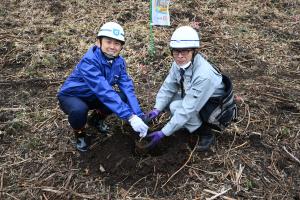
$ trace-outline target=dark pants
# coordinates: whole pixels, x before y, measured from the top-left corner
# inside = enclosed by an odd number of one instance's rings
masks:
[[[199,113],[202,120],[204,122],[208,123],[211,127],[220,131],[224,130],[231,122],[236,120],[237,118],[237,106],[235,101],[234,98],[231,80],[226,76],[227,75],[222,74],[223,82],[225,86],[225,94],[221,97],[211,97],[208,101],[203,107]]]
[[[87,121],[88,111],[91,110],[95,110],[95,109],[99,110],[106,115],[112,114],[112,111],[101,102],[99,100],[96,96],[91,97],[87,98],[72,97],[70,96],[59,95],[58,98],[60,107],[63,111],[65,113],[68,115],[68,120],[72,128],[77,130],[80,129],[84,128],[85,125]],[[127,100],[126,96],[122,93],[118,93],[121,99],[125,102],[127,102]]]

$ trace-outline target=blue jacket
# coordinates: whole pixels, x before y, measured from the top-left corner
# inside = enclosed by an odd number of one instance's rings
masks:
[[[120,56],[114,59],[112,63],[108,62],[104,55],[99,47],[93,45],[87,52],[67,79],[61,88],[58,95],[74,96],[79,97],[84,99],[96,95],[97,98],[113,112],[122,119],[127,120],[133,113],[139,116],[143,115],[137,99],[134,92],[133,82],[126,72],[126,64],[124,58]],[[127,98],[128,104],[123,102],[113,87],[114,85],[118,86],[121,92],[123,92]]]

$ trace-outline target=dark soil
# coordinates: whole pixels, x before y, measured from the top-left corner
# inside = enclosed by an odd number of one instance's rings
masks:
[[[2,0],[0,5],[0,199],[41,199],[45,200],[88,199],[205,199],[227,190],[220,199],[228,198],[239,199],[275,199],[300,200],[300,118],[299,27],[300,17],[298,1],[256,1],[211,1],[197,0],[173,1],[170,6],[171,20],[171,27],[153,27],[156,52],[153,58],[148,55],[149,31],[148,17],[149,1],[114,0],[110,1],[62,1]],[[178,25],[193,25],[201,34],[201,47],[199,51],[233,80],[234,92],[238,102],[239,114],[238,121],[229,126],[223,133],[216,133],[216,141],[208,152],[192,151],[198,139],[197,135],[192,135],[183,130],[165,139],[153,150],[137,148],[136,144],[142,145],[147,143],[146,139],[139,141],[138,137],[125,122],[118,119],[113,115],[108,120],[111,130],[107,136],[97,134],[93,128],[89,128],[91,147],[90,151],[83,153],[78,152],[72,144],[73,134],[65,115],[58,106],[56,95],[59,88],[81,57],[94,42],[95,36],[101,24],[107,21],[117,21],[124,27],[126,34],[126,43],[121,53],[126,58],[128,72],[134,81],[136,93],[144,111],[149,111],[154,106],[156,93],[170,69],[171,56],[168,44],[172,33]],[[159,130],[169,118],[165,115],[151,125],[151,130]]]
[[[142,178],[144,178],[143,183],[147,183],[148,186],[155,186],[151,185],[155,179],[157,174],[160,174],[166,177],[181,167],[187,159],[190,152],[190,149],[187,137],[187,133],[179,134],[164,140],[154,149],[142,154],[136,151],[135,139],[132,135],[116,133],[103,139],[102,141],[97,141],[93,144],[91,152],[83,153],[80,158],[81,162],[81,167],[88,169],[91,176],[99,177],[99,175],[105,179],[108,184],[118,184],[127,189],[137,181]],[[100,165],[104,168],[106,172],[101,172]]]

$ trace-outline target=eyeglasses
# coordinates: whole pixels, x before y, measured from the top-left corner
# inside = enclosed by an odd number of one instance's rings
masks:
[[[180,53],[182,56],[187,56],[188,55],[191,50],[192,52],[192,49],[172,49],[172,52],[173,56],[179,56]]]

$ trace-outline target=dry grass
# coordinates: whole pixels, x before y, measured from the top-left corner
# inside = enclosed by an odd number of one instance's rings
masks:
[[[300,35],[300,3],[295,0],[245,0],[230,0],[216,1],[192,0],[172,1],[170,8],[172,27],[154,27],[156,50],[155,59],[149,58],[148,53],[149,32],[148,27],[148,1],[116,0],[110,1],[92,0],[88,1],[72,0],[67,1],[3,0],[0,4],[0,89],[0,199],[203,199],[211,197],[210,199],[300,199],[300,119],[300,76],[299,69]],[[171,59],[168,46],[169,37],[178,25],[198,24],[201,37],[201,52],[224,71],[232,77],[236,94],[240,99],[239,121],[231,126],[224,134],[219,136],[212,154],[193,153],[180,171],[181,180],[169,179],[177,170],[164,174],[150,174],[137,180],[133,185],[108,185],[103,176],[90,176],[88,172],[80,167],[80,156],[69,143],[72,136],[66,118],[58,108],[55,95],[61,83],[93,42],[100,24],[115,19],[125,27],[127,42],[122,54],[127,60],[129,73],[134,80],[138,96],[144,110],[149,110],[154,103],[156,93],[168,71]],[[150,176],[154,176],[154,181],[151,187],[140,185],[148,181]],[[121,121],[114,119],[116,127],[122,127]]]

